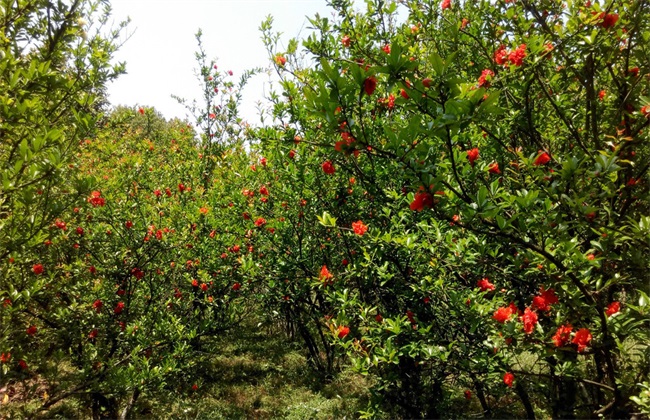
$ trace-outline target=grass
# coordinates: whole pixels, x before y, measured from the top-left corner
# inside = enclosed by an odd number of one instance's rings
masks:
[[[364,377],[345,372],[332,380],[326,380],[308,367],[307,361],[298,343],[288,343],[284,336],[256,326],[244,326],[221,337],[215,344],[220,353],[212,355],[200,374],[200,388],[194,393],[186,397],[176,397],[168,401],[154,400],[141,402],[134,412],[135,417],[170,417],[182,419],[207,418],[244,418],[263,419],[267,418],[306,419],[355,418],[359,410],[365,407],[368,397],[368,385]]]

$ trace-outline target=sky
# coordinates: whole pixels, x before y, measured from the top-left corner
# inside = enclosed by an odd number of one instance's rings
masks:
[[[108,86],[109,99],[112,105],[155,107],[167,119],[189,117],[188,112],[170,96],[174,94],[191,100],[200,97],[200,87],[194,75],[197,67],[194,56],[197,49],[195,34],[200,27],[203,32],[203,44],[209,58],[215,58],[220,71],[232,70],[236,81],[244,70],[256,67],[270,68],[271,63],[261,39],[260,24],[269,14],[274,18],[273,31],[283,33],[279,49],[285,48],[289,39],[294,37],[305,38],[309,32],[307,17],[313,17],[318,13],[323,17],[332,17],[332,9],[326,6],[326,0],[111,0],[113,20],[118,22],[130,17],[131,21],[122,38],[125,42],[115,55],[115,61],[125,61],[127,73]],[[269,75],[261,74],[252,79],[245,89],[241,115],[252,124],[258,122],[256,103],[263,99],[264,92],[268,91]]]

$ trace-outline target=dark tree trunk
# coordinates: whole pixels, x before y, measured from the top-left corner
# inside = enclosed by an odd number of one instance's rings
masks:
[[[516,390],[522,402],[526,411],[526,415],[528,419],[535,419],[534,410],[529,398],[528,394],[526,390],[519,380],[516,385]]]

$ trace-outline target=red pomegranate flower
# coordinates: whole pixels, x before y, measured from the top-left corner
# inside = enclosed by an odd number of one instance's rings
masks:
[[[508,387],[512,387],[513,382],[515,378],[513,374],[510,372],[508,372],[504,374],[503,379],[504,385],[505,383]]]
[[[509,53],[508,56],[508,60],[509,60],[511,64],[513,64],[518,67],[522,65],[523,65],[523,60],[526,56],[526,44],[522,44],[514,50]]]
[[[256,226],[260,227],[265,225],[267,223],[265,219],[261,217],[260,217],[254,222]]]
[[[95,300],[97,301],[94,301],[93,305],[92,305],[94,309],[95,309],[97,313],[100,313],[103,306],[103,302],[99,299]]]
[[[105,199],[101,197],[101,192],[99,191],[92,191],[90,196],[87,201],[94,207],[101,207],[105,205]]]
[[[643,114],[645,118],[650,118],[650,105],[644,105],[640,110],[641,114]]]
[[[114,313],[118,315],[121,314],[124,309],[125,305],[123,302],[118,302],[115,308],[114,309]]]
[[[494,59],[496,64],[501,65],[507,64],[506,63],[506,59],[507,61],[508,54],[504,45],[500,45],[497,49],[494,54]]]
[[[334,277],[333,276],[332,274],[331,274],[326,266],[327,265],[323,265],[320,271],[320,275],[319,276],[320,280],[326,282]]]
[[[37,275],[39,275],[43,273],[44,272],[44,268],[42,264],[34,264],[32,268],[32,272]]]
[[[524,332],[527,334],[531,334],[534,328],[538,321],[538,317],[536,312],[527,307],[524,312],[524,314],[520,317],[524,325]]]
[[[359,221],[355,222],[352,223],[352,227],[355,233],[356,234],[362,236],[367,232],[368,228],[368,226],[364,224],[360,219]]]
[[[533,163],[533,165],[538,166],[547,164],[551,159],[548,153],[541,151],[540,152],[540,153],[536,158]]]
[[[474,148],[467,151],[467,156],[469,161],[472,166],[474,166],[475,161],[480,157],[479,149],[478,148]]]
[[[426,207],[430,208],[433,207],[434,201],[433,197],[430,193],[426,192],[417,192],[414,197],[414,200],[411,202],[410,207],[411,210],[420,212]]]
[[[616,301],[615,301],[611,303],[610,303],[607,308],[605,314],[609,317],[619,312],[620,310],[620,302]]]
[[[281,67],[283,67],[286,63],[286,58],[280,54],[279,54],[275,56],[274,60],[277,65]]]
[[[481,74],[478,80],[478,87],[486,87],[486,88],[490,86],[490,83],[495,74],[492,70],[488,69],[484,69]]]
[[[558,299],[553,289],[545,290],[544,286],[540,286],[540,295],[534,297],[532,301],[532,306],[536,309],[546,312],[550,310],[550,305],[558,303]]]
[[[587,347],[589,342],[593,339],[589,329],[585,328],[582,328],[575,333],[572,343],[577,345],[578,349],[578,352],[582,352]]]
[[[603,12],[599,15],[602,20],[601,26],[606,29],[608,29],[614,26],[618,20],[619,19],[619,15],[614,13],[607,13]]]
[[[494,313],[492,318],[496,320],[496,321],[500,323],[504,323],[509,320],[512,314],[513,314],[511,308],[509,307],[499,307],[495,313]]]
[[[573,328],[570,324],[566,324],[559,327],[555,334],[553,335],[552,339],[556,347],[560,347],[564,346],[569,342],[570,338],[570,334]]]
[[[493,162],[488,168],[488,171],[489,173],[498,175],[502,173],[501,172],[499,166],[497,162]]]
[[[441,9],[444,10],[451,8],[451,0],[443,0],[441,4]]]
[[[329,175],[334,174],[335,172],[335,168],[332,162],[330,161],[326,161],[322,164],[322,168],[323,172]]]
[[[487,277],[483,278],[477,282],[478,287],[481,289],[481,292],[492,291],[496,290],[495,289],[495,285],[491,283]]]
[[[349,333],[350,332],[350,328],[342,325],[338,327],[338,338],[342,339],[346,337]]]
[[[364,80],[364,89],[365,93],[369,96],[373,94],[376,88],[377,84],[377,80],[374,76],[370,76]]]

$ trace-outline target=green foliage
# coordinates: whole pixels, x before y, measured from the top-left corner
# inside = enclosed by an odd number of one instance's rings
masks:
[[[214,379],[200,367],[229,346],[222,339],[244,334],[234,327],[260,319],[282,331],[288,343],[299,343],[316,381],[333,385],[345,365],[366,376],[371,398],[359,416],[424,418],[481,416],[622,417],[647,410],[649,353],[647,257],[650,245],[648,127],[650,123],[647,1],[602,3],[367,1],[362,12],[347,1],[332,2],[334,17],[309,19],[314,32],[303,41],[291,40],[282,52],[270,18],[261,24],[262,37],[281,84],[269,94],[271,122],[251,129],[238,118],[239,93],[255,69],[235,83],[206,56],[199,31],[198,73],[204,94],[202,105],[189,105],[199,129],[199,140],[187,122],[163,120],[153,109],[116,109],[94,135],[85,134],[98,123],[86,94],[100,95],[110,72],[81,92],[38,91],[46,80],[68,77],[64,67],[23,57],[3,61],[7,130],[21,138],[2,151],[12,163],[3,171],[2,239],[3,300],[2,383],[32,382],[31,399],[43,391],[35,383],[44,381],[48,395],[41,406],[23,409],[27,415],[73,397],[92,406],[93,415],[125,416],[146,396],[172,395],[169,402],[179,414]],[[271,415],[300,417],[337,416],[350,412],[332,401],[332,387],[323,385],[321,397],[308,405],[298,401]],[[232,391],[243,402],[236,407],[206,402],[196,412],[216,416],[255,416],[267,402],[261,395],[252,402]],[[65,102],[60,119],[46,113],[47,100],[23,101],[24,91]],[[44,82],[22,84],[26,75]]]
[[[643,369],[647,364],[647,314],[635,304],[647,291],[648,235],[642,232],[648,210],[648,83],[647,52],[642,46],[648,22],[638,14],[649,7],[646,2],[619,2],[612,6],[518,2],[491,4],[486,2],[443,5],[437,2],[369,2],[365,12],[355,11],[349,3],[335,2],[336,19],[312,18],[315,33],[303,41],[304,52],[275,52],[277,40],[268,21],[262,26],[263,38],[281,76],[283,93],[271,95],[275,119],[282,124],[273,136],[267,126],[255,135],[268,162],[285,162],[294,136],[300,136],[296,162],[282,163],[288,169],[275,175],[280,185],[311,192],[318,201],[314,219],[303,213],[308,231],[298,237],[309,259],[288,263],[292,256],[277,254],[282,266],[310,266],[312,279],[323,264],[334,274],[313,287],[308,296],[324,295],[317,308],[326,309],[330,340],[349,355],[355,368],[378,377],[376,410],[413,417],[436,417],[447,410],[450,383],[473,389],[486,413],[494,409],[486,396],[504,394],[503,373],[515,370],[515,378],[536,378],[525,387],[516,379],[515,390],[528,417],[539,409],[555,416],[572,415],[580,405],[582,415],[623,415]],[[568,341],[556,347],[553,336],[566,323],[593,336],[585,350]],[[492,315],[511,304],[525,317],[496,322]],[[364,220],[371,228],[362,238],[349,232],[352,221]],[[613,316],[606,312],[614,301],[626,308]],[[299,54],[306,54],[315,66],[300,66]],[[525,354],[537,355],[524,365],[517,362]],[[479,291],[480,279],[496,285]],[[340,338],[340,326],[349,326],[350,334]],[[592,388],[577,397],[576,386]]]

